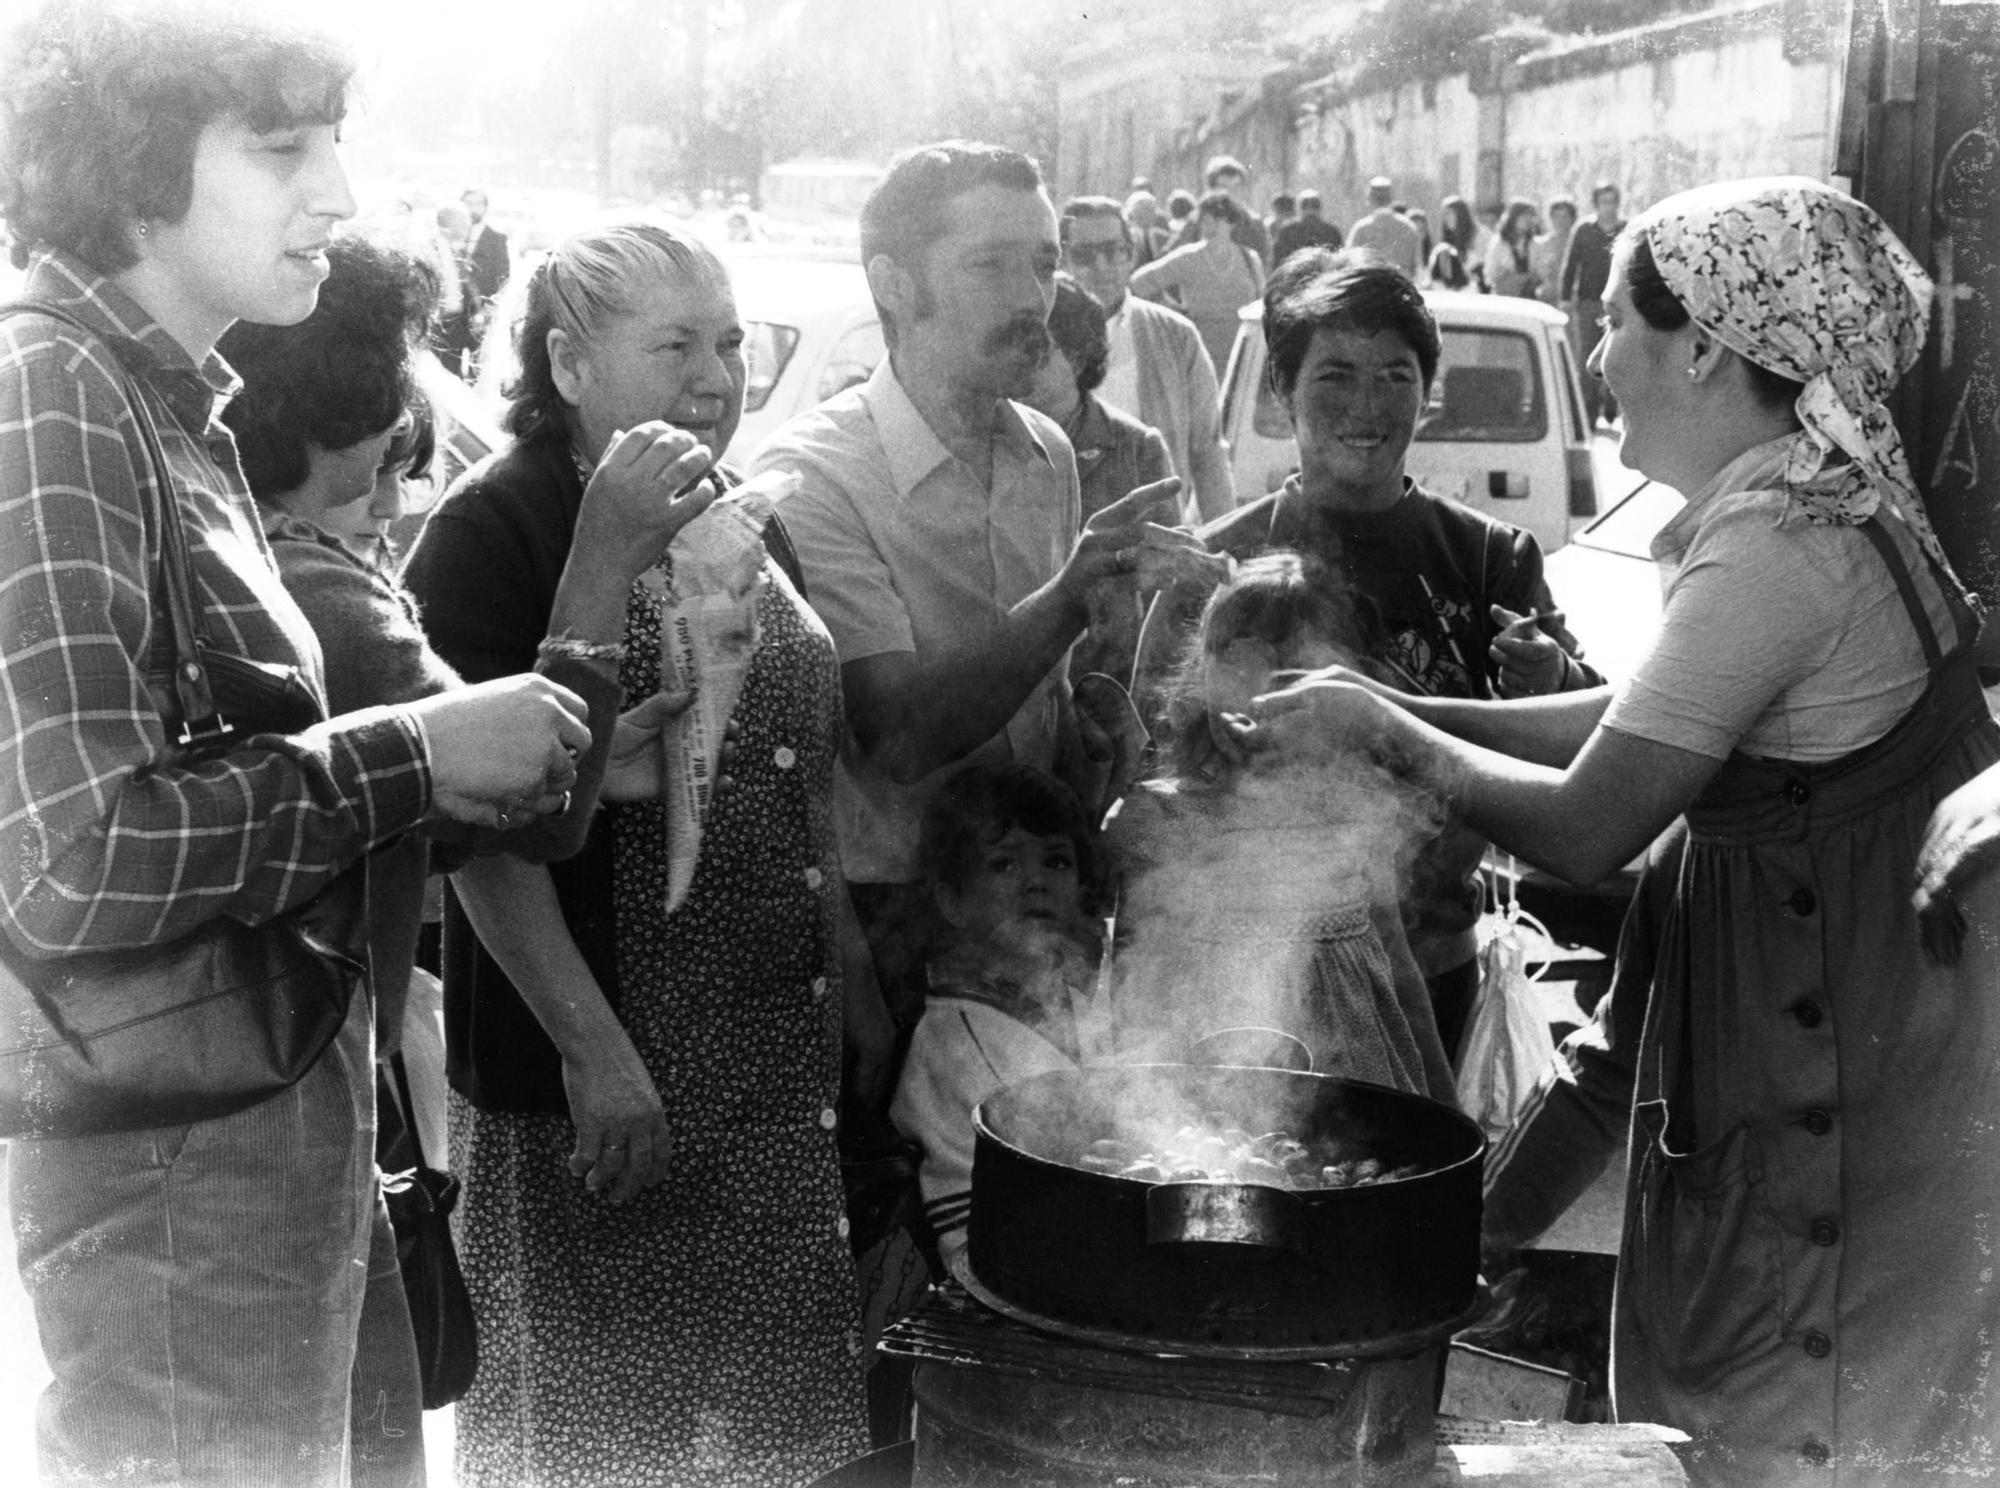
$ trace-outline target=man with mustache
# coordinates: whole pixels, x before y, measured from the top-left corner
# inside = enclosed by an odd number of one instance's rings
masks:
[[[890,1010],[907,1021],[921,1008],[921,950],[914,927],[927,924],[916,845],[924,803],[941,777],[966,762],[1032,764],[1088,788],[1062,663],[1088,622],[1092,586],[1131,583],[1145,522],[1176,520],[1178,480],[1143,487],[1082,523],[1072,449],[1055,423],[1022,403],[1050,346],[1046,328],[1061,251],[1055,212],[1032,159],[996,145],[950,141],[901,154],[862,209],[861,251],[889,354],[870,379],[784,426],[754,456],[752,469],[795,472],[802,486],[781,508],[803,564],[809,599],[838,647],[849,731],[834,796],[844,870],[873,945]]]

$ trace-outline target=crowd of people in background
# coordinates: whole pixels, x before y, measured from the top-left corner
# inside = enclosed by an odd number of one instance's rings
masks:
[[[1393,178],[1377,174],[1367,183],[1364,207],[1344,229],[1326,216],[1325,200],[1317,189],[1282,190],[1269,197],[1267,214],[1260,218],[1243,201],[1250,170],[1232,156],[1216,156],[1204,171],[1204,195],[1173,190],[1166,223],[1160,221],[1158,194],[1150,178],[1134,178],[1124,202],[1135,268],[1146,268],[1171,254],[1219,242],[1226,245],[1134,279],[1134,291],[1180,310],[1204,328],[1204,340],[1218,374],[1224,370],[1235,330],[1211,304],[1242,284],[1253,263],[1267,276],[1297,251],[1317,247],[1367,250],[1402,271],[1420,287],[1514,296],[1539,300],[1565,312],[1580,367],[1586,364],[1600,337],[1611,244],[1625,225],[1623,196],[1616,182],[1599,181],[1589,191],[1590,216],[1580,219],[1577,196],[1556,192],[1541,205],[1521,196],[1480,212],[1456,193],[1440,199],[1435,233],[1427,211],[1398,198]],[[1585,377],[1585,400],[1592,423],[1616,421],[1616,404],[1599,379]]]

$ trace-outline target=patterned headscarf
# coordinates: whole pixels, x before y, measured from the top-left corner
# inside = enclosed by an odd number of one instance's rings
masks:
[[[1756,365],[1805,385],[1794,407],[1803,427],[1789,449],[1783,479],[1792,504],[1814,522],[1858,525],[1885,499],[1902,516],[1926,552],[1950,572],[1917,490],[1884,398],[1917,359],[1926,336],[1933,285],[1922,268],[1870,206],[1807,177],[1780,177],[1727,182],[1671,196],[1633,222],[1648,239],[1661,276],[1703,330]]]

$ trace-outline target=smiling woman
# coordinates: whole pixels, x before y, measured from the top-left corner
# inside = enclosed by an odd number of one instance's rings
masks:
[[[0,59],[0,202],[30,302],[0,325],[0,470],[6,471],[10,540],[0,576],[0,827],[13,847],[0,895],[0,948],[13,986],[88,980],[94,952],[188,967],[177,941],[214,935],[283,956],[289,914],[310,907],[352,932],[366,855],[433,816],[488,823],[512,800],[546,811],[549,760],[588,743],[581,699],[538,678],[328,720],[297,734],[248,727],[199,759],[174,742],[188,716],[154,656],[166,606],[164,554],[178,530],[208,644],[236,659],[289,675],[324,716],[320,646],[274,568],[218,406],[235,381],[213,344],[238,317],[297,323],[315,308],[335,224],[354,210],[334,147],[351,65],[340,49],[255,7],[187,0],[138,5],[52,0],[16,29]],[[47,1479],[348,1485],[350,1382],[401,1291],[372,1163],[371,1000],[343,969],[331,1041],[286,1090],[219,1116],[187,1092],[191,1122],[128,1102],[95,1134],[15,1141],[8,1152],[18,1258],[52,1376],[36,1424]],[[421,1454],[403,1453],[380,1482],[420,1478]],[[364,953],[357,933],[339,935],[343,968]],[[153,1034],[165,1050],[184,1026],[165,1019]]]
[[[834,1139],[841,1067],[843,950],[854,946],[827,802],[839,732],[839,684],[831,640],[803,603],[789,544],[775,519],[748,554],[755,641],[720,750],[691,883],[669,907],[672,824],[661,800],[622,800],[597,818],[578,857],[548,868],[495,857],[455,874],[443,941],[453,1168],[465,1184],[459,1243],[482,1329],[481,1375],[457,1410],[459,1483],[784,1485],[806,1482],[864,1446],[858,1315]],[[656,731],[642,753],[657,762],[673,599],[672,530],[698,516],[734,478],[710,468],[738,420],[745,374],[733,294],[714,256],[671,226],[640,218],[589,230],[559,244],[531,276],[516,340],[522,369],[506,420],[517,441],[459,481],[430,518],[408,572],[437,650],[470,679],[503,674],[531,660],[548,632],[555,575],[594,541],[591,503],[617,491],[660,514],[665,528],[599,562],[616,617],[589,651]],[[743,508],[709,517],[714,533]]]

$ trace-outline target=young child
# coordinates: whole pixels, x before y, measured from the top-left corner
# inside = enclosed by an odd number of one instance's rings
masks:
[[[1358,756],[1334,754],[1305,766],[1273,767],[1257,757],[1255,726],[1246,715],[1252,698],[1274,689],[1276,674],[1355,660],[1356,625],[1338,588],[1294,553],[1271,553],[1244,563],[1208,600],[1168,703],[1166,748],[1159,770],[1124,799],[1105,827],[1115,895],[1115,994],[1123,1004],[1148,1008],[1122,1041],[1122,1057],[1177,1059],[1204,1037],[1237,1026],[1274,1027],[1305,1042],[1316,1069],[1454,1100],[1450,1066],[1401,923],[1398,901],[1415,849],[1438,830],[1437,806]]]
[[[1079,1065],[1104,1052],[1092,1002],[1100,931],[1088,912],[1094,862],[1092,832],[1073,794],[1049,775],[1026,765],[972,765],[948,778],[932,800],[922,826],[919,851],[938,911],[952,930],[950,948],[930,965],[926,1008],[916,1028],[890,1111],[896,1126],[921,1147],[920,1184],[928,1218],[947,1261],[962,1248],[970,1204],[974,1107],[994,1091],[1032,1075]]]

